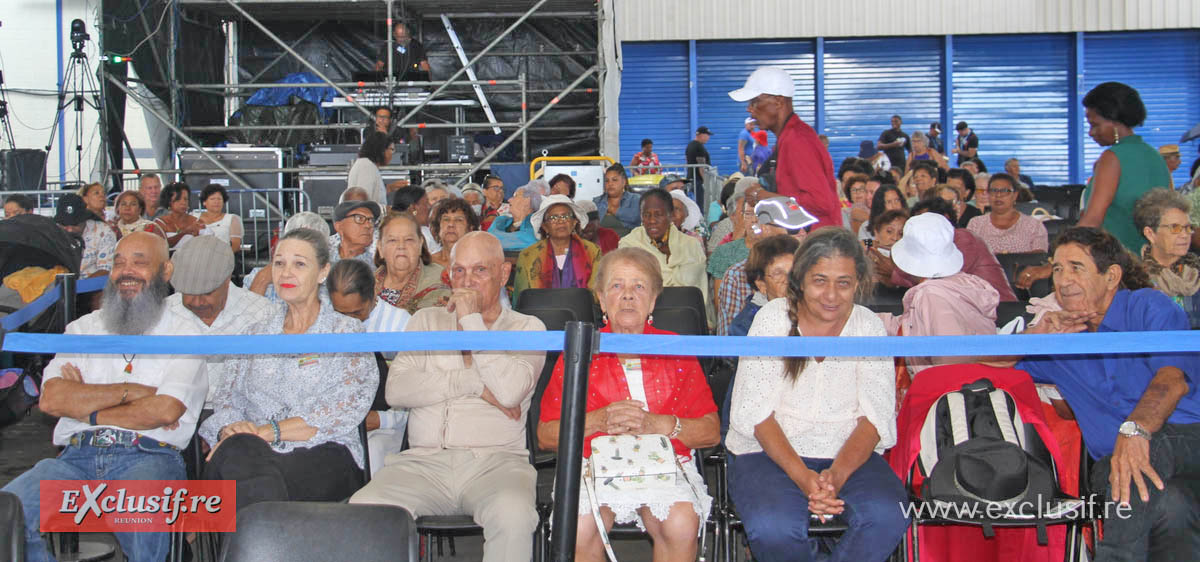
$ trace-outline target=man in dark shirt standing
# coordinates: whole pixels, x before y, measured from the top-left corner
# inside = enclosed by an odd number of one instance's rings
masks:
[[[696,131],[695,138],[687,145],[685,153],[687,164],[692,165],[701,164],[706,165],[711,164],[710,154],[705,147],[711,136],[711,132],[706,126],[701,126]],[[698,204],[703,208],[703,173],[697,168],[688,168],[688,175],[689,179],[695,187],[695,193]]]
[[[747,102],[747,109],[762,130],[771,130],[776,136],[775,149],[771,157],[756,172],[766,189],[791,198],[820,221],[811,228],[842,225],[841,206],[838,199],[831,156],[812,127],[802,121],[793,110],[794,81],[784,68],[763,65],[754,71],[741,89],[728,92],[734,101]]]
[[[979,142],[978,138],[965,121],[959,121],[956,126],[956,130],[958,134],[956,138],[956,147],[951,151],[958,155],[957,160],[958,167],[960,167],[964,161],[977,157]]]
[[[940,137],[941,127],[939,122],[933,122],[930,126],[927,136],[930,149],[936,150],[939,154],[945,154],[943,148],[943,143]]]
[[[901,130],[902,120],[899,115],[892,115],[891,120],[891,128],[883,132],[880,136],[876,147],[885,153],[888,158],[892,168],[896,168],[903,171],[906,163],[906,150],[911,150],[911,146],[909,136]]]
[[[429,72],[430,68],[425,50],[422,44],[411,36],[405,24],[401,23],[396,23],[393,28],[393,37],[392,70],[397,79],[416,79],[407,77],[410,72],[420,71]],[[376,55],[375,72],[386,72],[388,68],[386,57],[388,46],[385,42]]]

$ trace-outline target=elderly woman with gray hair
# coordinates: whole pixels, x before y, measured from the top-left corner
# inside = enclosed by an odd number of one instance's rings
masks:
[[[499,239],[505,251],[521,251],[537,242],[538,236],[531,222],[533,214],[540,209],[543,197],[541,192],[533,184],[528,184],[517,189],[509,199],[508,204],[508,213],[495,216],[487,230]]]
[[[591,442],[598,437],[622,435],[666,435],[678,461],[675,481],[638,489],[613,489],[596,485],[596,507],[602,521],[594,519],[590,494],[581,494],[578,509],[578,533],[574,549],[577,560],[604,560],[604,544],[599,528],[607,530],[615,523],[635,522],[654,539],[654,561],[696,560],[699,529],[707,517],[712,502],[696,468],[693,450],[713,446],[719,441],[719,419],[711,391],[695,356],[627,355],[600,353],[591,361],[586,405],[584,457],[591,456]],[[663,286],[658,259],[644,249],[625,247],[606,254],[597,264],[591,287],[604,311],[605,325],[601,333],[636,334],[673,334],[653,327],[650,313]],[[550,450],[558,446],[564,365],[560,356],[542,400],[537,435],[539,448]]]
[[[903,537],[908,521],[898,506],[907,499],[901,482],[880,454],[896,443],[895,374],[891,357],[760,357],[742,357],[733,386],[729,432],[725,441],[729,454],[729,491],[741,515],[754,558],[761,561],[813,561],[817,545],[808,533],[811,513],[823,518],[843,513],[849,527],[833,548],[831,560],[885,560]],[[808,235],[796,254],[789,277],[786,297],[771,300],[757,312],[749,332],[749,337],[806,336],[858,337],[887,335],[882,321],[869,309],[855,303],[871,293],[872,274],[862,246],[848,229],[827,226]]]
[[[335,501],[345,499],[363,485],[362,469],[364,454],[356,429],[367,414],[378,385],[378,369],[370,353],[246,354],[227,360],[228,381],[213,396],[214,414],[201,425],[199,433],[212,447],[204,473],[205,479],[236,480],[238,509],[263,501],[305,500],[310,501]],[[361,322],[336,312],[328,300],[317,296],[330,271],[330,249],[326,236],[305,227],[284,234],[275,250],[271,270],[272,283],[284,305],[266,319],[247,328],[246,335],[358,333],[365,331]]]
[[[1196,302],[1200,284],[1200,258],[1188,252],[1195,227],[1190,221],[1191,203],[1183,196],[1167,188],[1155,188],[1148,191],[1134,204],[1133,223],[1148,242],[1141,250],[1140,254],[1143,266],[1146,270],[1154,287],[1169,296],[1186,311],[1193,328],[1200,327],[1200,303]]]

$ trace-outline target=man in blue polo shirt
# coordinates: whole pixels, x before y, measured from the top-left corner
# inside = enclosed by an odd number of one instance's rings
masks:
[[[1109,511],[1095,560],[1181,560],[1193,558],[1200,549],[1200,484],[1200,397],[1195,390],[1200,379],[1200,353],[1031,356],[1016,364],[1039,382],[1054,383],[1076,416],[1087,450],[1096,461],[1091,477],[1093,490],[1107,490],[1107,496],[1130,507],[1128,512]],[[1101,229],[1077,227],[1065,231],[1057,240],[1052,262],[1056,297],[1064,311],[1049,313],[1026,333],[1119,332],[1188,330],[1187,316],[1169,297],[1153,289],[1128,290],[1137,285],[1137,266],[1114,237]]]

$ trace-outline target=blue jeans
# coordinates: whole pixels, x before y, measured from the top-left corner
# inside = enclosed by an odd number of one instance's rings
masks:
[[[817,541],[808,536],[810,515],[807,496],[765,452],[740,455],[729,455],[729,491],[739,513],[755,559],[761,562],[785,561],[802,562],[818,559]],[[878,562],[887,559],[902,539],[909,522],[902,507],[908,499],[900,481],[882,457],[873,453],[864,464],[849,477],[838,496],[846,502],[843,517],[849,527],[837,541],[828,560],[854,562]],[[818,472],[827,469],[833,460],[803,458],[807,467]]]
[[[43,460],[5,486],[2,490],[17,495],[21,501],[25,516],[26,562],[40,562],[53,560],[40,533],[40,481],[48,480],[161,480],[186,478],[184,461],[176,449],[157,445],[117,446],[102,448],[86,444],[67,446],[57,458]],[[166,558],[169,548],[169,533],[114,533],[127,559],[133,562],[162,562]]]
[[[1164,490],[1159,490],[1145,478],[1150,501],[1142,503],[1135,485],[1131,482],[1131,499],[1128,517],[1120,517],[1111,509],[1104,521],[1104,535],[1095,555],[1096,562],[1190,560],[1200,552],[1200,424],[1166,424],[1153,435],[1150,444],[1150,464],[1164,482]],[[1091,476],[1092,489],[1108,501],[1112,497],[1108,479],[1111,469],[1111,455],[1094,463]]]

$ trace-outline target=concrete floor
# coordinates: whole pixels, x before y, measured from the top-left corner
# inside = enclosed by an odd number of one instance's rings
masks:
[[[0,429],[0,486],[4,485],[30,468],[41,459],[54,457],[58,449],[51,444],[52,431],[57,419],[44,414],[35,408],[32,414],[16,424]],[[455,537],[455,555],[451,556],[448,543],[443,543],[443,555],[434,559],[438,560],[470,562],[482,560],[482,537],[468,537]],[[620,540],[613,543],[615,552],[620,560],[632,562],[648,562],[652,559],[651,546],[647,540]],[[110,534],[83,534],[80,541],[102,541],[111,544],[115,542]],[[436,542],[433,553],[437,554]],[[709,545],[713,541],[710,534]],[[122,559],[118,553],[116,560]]]

